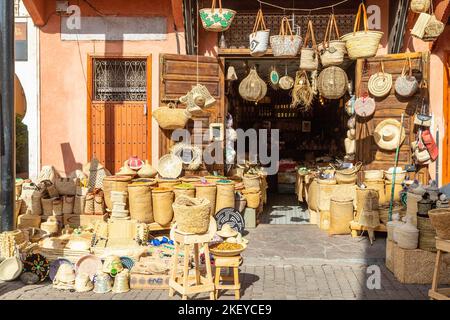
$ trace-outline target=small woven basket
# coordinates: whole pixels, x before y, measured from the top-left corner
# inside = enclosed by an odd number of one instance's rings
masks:
[[[211,205],[210,201],[204,198],[192,198],[184,195],[180,195],[175,201],[172,205],[177,226],[178,229],[183,232],[197,234],[203,234],[207,232],[209,226]]]
[[[432,225],[436,231],[437,236],[442,239],[445,240],[450,240],[450,210],[449,208],[441,209],[435,209],[431,210],[428,212],[431,222]]]

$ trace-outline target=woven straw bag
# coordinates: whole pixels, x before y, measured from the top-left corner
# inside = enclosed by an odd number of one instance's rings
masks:
[[[353,32],[345,35],[341,37],[341,40],[346,42],[346,46],[349,58],[354,60],[361,58],[368,58],[373,57],[376,55],[383,32],[377,31],[372,31],[368,29],[367,12],[364,3],[361,3],[358,9],[355,21],[354,28]],[[361,15],[362,15],[364,26],[364,31],[357,31],[360,27],[360,23]]]
[[[338,184],[355,184],[357,180],[357,174],[361,168],[362,166],[362,162],[359,162],[352,168],[340,170],[336,170],[335,174],[335,178]]]
[[[425,33],[425,29],[427,25],[431,18],[431,15],[427,13],[420,13],[420,14],[415,23],[412,30],[411,31],[411,35],[416,38],[423,39]]]
[[[60,178],[56,178],[55,183],[56,190],[58,191],[59,195],[74,195],[76,194],[76,190],[80,180],[77,178],[66,178],[58,177]]]
[[[168,188],[159,187],[152,190],[152,200],[153,216],[155,221],[162,226],[169,225],[173,219],[173,209],[172,205],[174,201],[174,195],[172,190]]]
[[[216,205],[215,209],[215,213],[218,213],[221,209],[226,208],[230,208],[228,207],[234,208],[235,197],[234,182],[220,183],[219,181],[217,184]]]
[[[413,76],[412,72],[411,59],[408,57],[405,61],[402,71],[401,75],[396,79],[395,84],[395,92],[399,95],[403,97],[410,97],[414,95],[418,90],[419,86],[417,79]],[[406,75],[406,68],[407,64],[409,71]]]
[[[345,71],[339,67],[335,66],[331,66],[322,70],[318,78],[318,89],[320,93],[324,98],[329,99],[338,99],[342,97],[347,91],[348,79],[347,75]]]
[[[64,213],[62,211],[63,207],[63,203],[61,199],[54,199],[52,203],[52,215],[55,216],[60,216]]]
[[[205,198],[209,200],[211,205],[211,210],[210,215],[214,215],[215,211],[215,207],[216,199],[217,188],[215,184],[205,184],[199,183],[195,185],[195,190],[196,198]]]
[[[243,177],[243,183],[246,189],[255,188],[257,188],[259,191],[261,188],[261,184],[259,175],[251,174],[245,174]]]
[[[302,39],[301,36],[293,34],[288,18],[285,16],[282,18],[279,35],[271,36],[270,39],[270,43],[272,50],[273,56],[278,57],[293,57],[297,56],[300,47],[302,43]]]
[[[365,95],[363,95],[355,100],[354,106],[355,112],[359,117],[370,117],[375,111],[376,104],[374,99]]]
[[[261,9],[259,9],[254,26],[253,31],[249,36],[249,44],[250,54],[253,56],[263,56],[266,52],[268,48],[269,41],[270,31],[266,26],[264,20],[263,13]]]
[[[418,245],[419,249],[433,252],[436,251],[436,243],[435,236],[436,238],[436,233],[429,217],[425,217],[417,216],[417,227],[419,231],[419,241]]]
[[[195,187],[192,185],[188,183],[183,183],[185,184],[180,184],[176,186],[174,186],[173,191],[175,196],[175,200],[182,195],[192,197],[190,198],[194,198],[195,196]]]
[[[251,208],[255,208],[255,209],[259,207],[261,199],[261,192],[259,188],[251,188],[247,189],[246,187],[246,189],[242,191],[242,193],[245,197],[247,202],[247,207]]]
[[[312,20],[308,20],[308,26],[303,45],[303,48],[301,49],[300,64],[300,70],[311,71],[317,70],[319,58],[318,52],[313,26]],[[312,47],[308,49],[308,43],[309,37],[311,37]]]
[[[425,25],[424,34],[422,40],[425,41],[431,42],[437,40],[437,39],[443,32],[445,28],[445,24],[437,19],[435,15],[433,13],[426,26]]]
[[[372,75],[369,79],[368,84],[368,89],[371,95],[372,95],[379,98],[384,97],[390,93],[392,86],[392,75],[384,71],[384,64],[382,60],[381,62],[381,71]]]
[[[236,11],[230,9],[222,8],[222,1],[218,0],[219,4],[219,9],[216,8],[216,0],[212,0],[211,8],[205,8],[199,10],[199,14],[202,22],[203,28],[208,31],[221,32],[226,31],[230,27],[233,20],[236,14]]]
[[[415,12],[416,13],[428,12],[429,8],[430,8],[431,0],[411,0],[410,7],[411,11]]]
[[[53,211],[53,200],[54,202],[55,198],[46,199],[42,198],[41,200],[42,206],[42,214],[45,216],[51,216]]]
[[[331,13],[328,23],[323,42],[318,46],[318,50],[320,54],[320,58],[322,66],[325,67],[333,65],[339,65],[343,63],[345,54],[347,53],[345,41],[339,40],[340,36],[335,16]],[[333,32],[336,37],[335,40],[331,40]]]
[[[257,102],[266,96],[267,90],[267,86],[265,82],[260,78],[255,68],[252,68],[249,73],[247,77],[242,80],[239,86],[239,93],[243,99],[249,101],[258,103]]]
[[[209,227],[210,217],[211,204],[208,199],[202,198],[194,198],[183,195],[178,197],[172,205],[175,219],[177,225],[177,229],[183,232],[197,234],[203,234],[207,232]]]
[[[76,195],[74,200],[73,213],[79,215],[84,214],[85,205],[86,199],[86,195]]]
[[[132,178],[128,176],[108,176],[103,179],[103,187],[105,202],[107,209],[112,209],[111,192],[113,191],[126,192],[127,190],[128,185],[130,182]]]
[[[328,231],[328,235],[345,234],[350,234],[350,222],[353,220],[354,216],[353,200],[349,198],[350,199],[344,199],[332,197],[330,201],[330,223]]]
[[[162,106],[154,110],[152,115],[158,123],[159,126],[163,129],[173,130],[178,129],[183,129],[186,125],[187,121],[191,118],[191,114],[185,109],[177,108],[174,103],[170,103],[166,106]]]
[[[131,219],[134,219],[142,223],[152,223],[154,222],[151,191],[152,186],[156,185],[156,181],[152,182],[146,183],[132,183],[128,185],[129,208]]]

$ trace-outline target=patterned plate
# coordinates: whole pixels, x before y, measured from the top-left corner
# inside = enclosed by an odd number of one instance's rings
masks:
[[[49,263],[47,259],[43,255],[34,253],[36,254],[31,254],[27,256],[24,262],[24,272],[31,272],[36,274],[41,282],[45,280],[48,277],[49,273]]]
[[[134,260],[129,257],[123,256],[124,257],[120,257],[121,262],[124,267],[129,270],[131,270],[134,265]]]
[[[62,264],[69,264],[72,268],[74,267],[73,263],[68,260],[64,258],[60,258],[55,260],[50,264],[49,277],[51,281],[53,281],[59,268]]]
[[[94,277],[97,272],[97,270],[101,269],[103,265],[102,260],[94,255],[85,255],[78,260],[75,267],[76,271],[77,274],[81,273],[85,273],[89,275],[90,279],[93,281]]]

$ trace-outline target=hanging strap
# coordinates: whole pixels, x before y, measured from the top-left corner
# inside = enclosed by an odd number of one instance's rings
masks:
[[[385,74],[384,63],[385,62],[381,61],[381,67],[380,65],[381,69],[381,73],[384,75]]]
[[[366,32],[368,31],[368,27],[367,14],[366,9],[364,3],[361,3],[359,6],[355,22],[353,34],[355,34],[360,28],[360,23],[361,15],[363,15],[364,31]]]
[[[412,66],[410,57],[408,56],[404,63],[402,70],[402,71],[401,75],[404,76],[406,75],[406,68],[408,65],[409,71],[409,76],[412,76]]]
[[[260,8],[258,12],[253,30],[253,33],[258,32],[256,31],[263,30],[261,31],[267,30],[263,15],[263,13],[261,9]]]
[[[288,19],[285,15],[282,20],[281,27],[280,26],[280,31],[279,35],[281,36],[285,36],[289,35],[291,36],[291,40],[293,40],[294,36]]]
[[[312,20],[309,20],[308,23],[308,28],[305,37],[303,46],[305,49],[308,45],[309,36],[311,35],[312,47],[313,49],[317,49],[317,46],[314,33]]]
[[[323,43],[323,47],[326,48],[329,46],[329,42],[331,41],[331,37],[333,32],[333,29],[336,37],[335,38],[337,41],[340,37],[339,30],[337,24],[336,19],[334,14],[331,14],[329,19],[328,22],[324,38]]]
[[[211,11],[214,13],[216,6],[216,0],[212,0]],[[219,4],[219,13],[222,13],[222,4],[221,0],[218,0]]]

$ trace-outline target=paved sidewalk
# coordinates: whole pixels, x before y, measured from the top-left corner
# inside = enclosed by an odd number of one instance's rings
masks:
[[[371,247],[366,237],[353,239],[349,236],[336,236],[330,237],[313,225],[260,225],[246,236],[250,242],[244,256],[244,263],[240,270],[242,299],[247,300],[274,299],[278,300],[301,299],[337,299],[341,300],[378,299],[428,299],[427,294],[430,285],[404,285],[395,280],[394,275],[384,266],[385,238],[379,237]],[[50,282],[37,285],[25,286],[19,281],[0,283],[0,299],[49,299],[53,300],[76,299],[103,300],[156,300],[169,299],[167,290],[133,290],[124,294],[112,294],[78,293],[53,289]],[[367,265],[378,265],[381,272],[381,289],[368,290],[367,285]],[[233,292],[226,292],[219,299],[234,299]],[[193,299],[207,299],[207,295],[197,295]],[[179,294],[172,299],[181,299]]]

